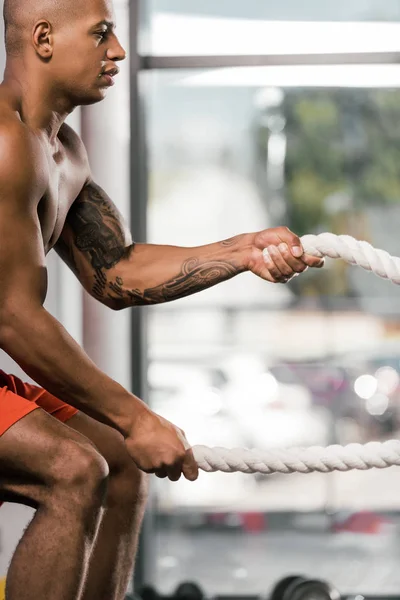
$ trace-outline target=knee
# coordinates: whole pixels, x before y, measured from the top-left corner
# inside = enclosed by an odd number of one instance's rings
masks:
[[[113,462],[109,463],[110,472],[107,496],[107,506],[110,507],[117,505],[121,507],[126,506],[131,510],[139,509],[145,506],[148,497],[149,481],[149,477],[143,471],[139,470],[124,448],[122,448],[120,454],[116,456]]]
[[[67,501],[84,506],[102,505],[107,491],[109,472],[108,464],[98,451],[88,441],[78,442],[72,440],[62,442],[58,453],[53,462],[52,479],[52,488],[53,492],[59,491]]]

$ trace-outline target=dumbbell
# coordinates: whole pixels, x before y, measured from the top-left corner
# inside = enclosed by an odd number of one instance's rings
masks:
[[[179,600],[204,600],[205,596],[204,592],[202,590],[199,585],[193,582],[182,582],[177,588],[174,593],[173,598]]]
[[[304,577],[297,575],[294,575],[286,577],[276,584],[274,588],[270,597],[270,600],[291,600],[289,594],[292,587],[306,580]]]
[[[168,599],[171,600],[205,600],[205,595],[199,585],[190,581],[179,584],[175,591]],[[139,596],[143,600],[167,600],[167,597],[161,595],[151,586],[146,586],[141,589]]]
[[[301,576],[289,576],[280,581],[273,590],[271,595],[270,600],[341,600],[341,597],[338,591],[332,586],[326,582],[319,580],[313,580],[307,579]]]
[[[147,585],[142,588],[141,589],[139,593],[139,598],[142,600],[161,600],[161,597],[157,591],[151,586]]]
[[[291,593],[290,600],[341,600],[341,596],[337,589],[327,582],[319,580],[306,580],[294,585]]]

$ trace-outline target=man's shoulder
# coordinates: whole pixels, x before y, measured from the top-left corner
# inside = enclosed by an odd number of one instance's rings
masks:
[[[19,191],[23,194],[41,188],[45,181],[45,165],[42,154],[40,144],[37,139],[27,127],[22,122],[14,112],[2,108],[0,100],[0,185],[3,191],[10,190]]]
[[[26,150],[28,150],[33,141],[33,137],[28,129],[13,111],[4,109],[0,104],[0,150],[5,151],[7,148],[11,150],[16,147],[23,147],[25,144]]]
[[[4,161],[18,164],[22,168],[26,168],[30,163],[34,164],[37,154],[38,144],[36,139],[23,123],[16,116],[2,112],[0,105],[0,163]]]
[[[23,121],[20,114],[13,105],[5,90],[0,87],[0,151],[2,156],[5,154],[11,155],[15,151],[21,151],[21,160],[30,158],[37,153],[39,142],[33,131],[29,129]]]

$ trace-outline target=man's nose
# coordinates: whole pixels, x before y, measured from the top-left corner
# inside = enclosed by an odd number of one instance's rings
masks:
[[[107,58],[111,61],[115,62],[124,60],[126,57],[126,52],[124,48],[122,46],[117,38],[115,40],[115,44],[107,50]]]

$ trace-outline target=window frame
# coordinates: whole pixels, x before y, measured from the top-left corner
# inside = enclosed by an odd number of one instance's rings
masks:
[[[131,228],[134,239],[141,242],[146,242],[147,221],[146,217],[148,200],[148,152],[146,140],[146,106],[147,98],[145,74],[156,70],[213,69],[234,67],[320,65],[353,65],[376,64],[387,65],[400,64],[400,52],[345,53],[335,54],[255,55],[156,56],[143,52],[149,39],[150,9],[148,0],[130,0],[130,89],[131,135],[130,157],[131,173]],[[132,345],[131,383],[133,392],[148,403],[147,375],[148,360],[147,327],[146,319],[147,313],[146,308],[137,308],[132,313],[131,341]],[[154,567],[154,513],[151,509],[150,499],[150,509],[146,514],[142,532],[135,572],[134,586],[136,590],[153,579]]]

